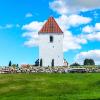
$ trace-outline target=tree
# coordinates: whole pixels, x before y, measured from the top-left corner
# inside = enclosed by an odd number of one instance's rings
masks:
[[[95,63],[93,59],[87,59],[87,57],[84,61],[84,65],[95,65]]]
[[[18,68],[19,66],[17,63],[16,67]]]
[[[38,58],[35,62],[35,66],[39,66],[39,60]]]
[[[80,66],[80,64],[79,64],[75,62],[76,63],[74,63],[71,65],[69,66]]]
[[[12,66],[12,62],[10,61],[9,61],[9,65],[7,66]]]
[[[40,59],[40,66],[42,66],[42,59]]]
[[[13,64],[12,66],[15,70],[16,68],[16,64]]]

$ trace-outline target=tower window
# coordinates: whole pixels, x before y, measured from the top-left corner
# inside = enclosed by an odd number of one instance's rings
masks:
[[[50,42],[53,42],[53,36],[50,36]]]

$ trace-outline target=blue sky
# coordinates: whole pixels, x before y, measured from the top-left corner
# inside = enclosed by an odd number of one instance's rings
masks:
[[[72,0],[25,0],[1,0],[0,3],[0,65],[7,65],[10,60],[14,63],[23,64],[34,64],[35,61],[38,57],[38,34],[37,34],[39,30],[47,19],[48,19],[48,17],[52,15],[54,17],[64,33],[64,57],[70,64],[76,61],[80,63],[82,63],[85,58],[92,58],[95,60],[96,64],[100,64],[100,36],[100,5],[99,0],[93,0],[92,4],[90,0],[83,0],[85,1],[77,0],[74,1]]]

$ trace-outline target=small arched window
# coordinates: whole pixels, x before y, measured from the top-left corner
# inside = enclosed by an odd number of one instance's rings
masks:
[[[54,42],[53,41],[53,36],[50,36],[50,43]]]

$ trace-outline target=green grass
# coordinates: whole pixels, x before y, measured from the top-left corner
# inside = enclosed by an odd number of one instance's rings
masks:
[[[0,100],[100,100],[100,75],[99,73],[95,73],[79,74],[46,74],[42,73],[40,74],[0,74]]]

